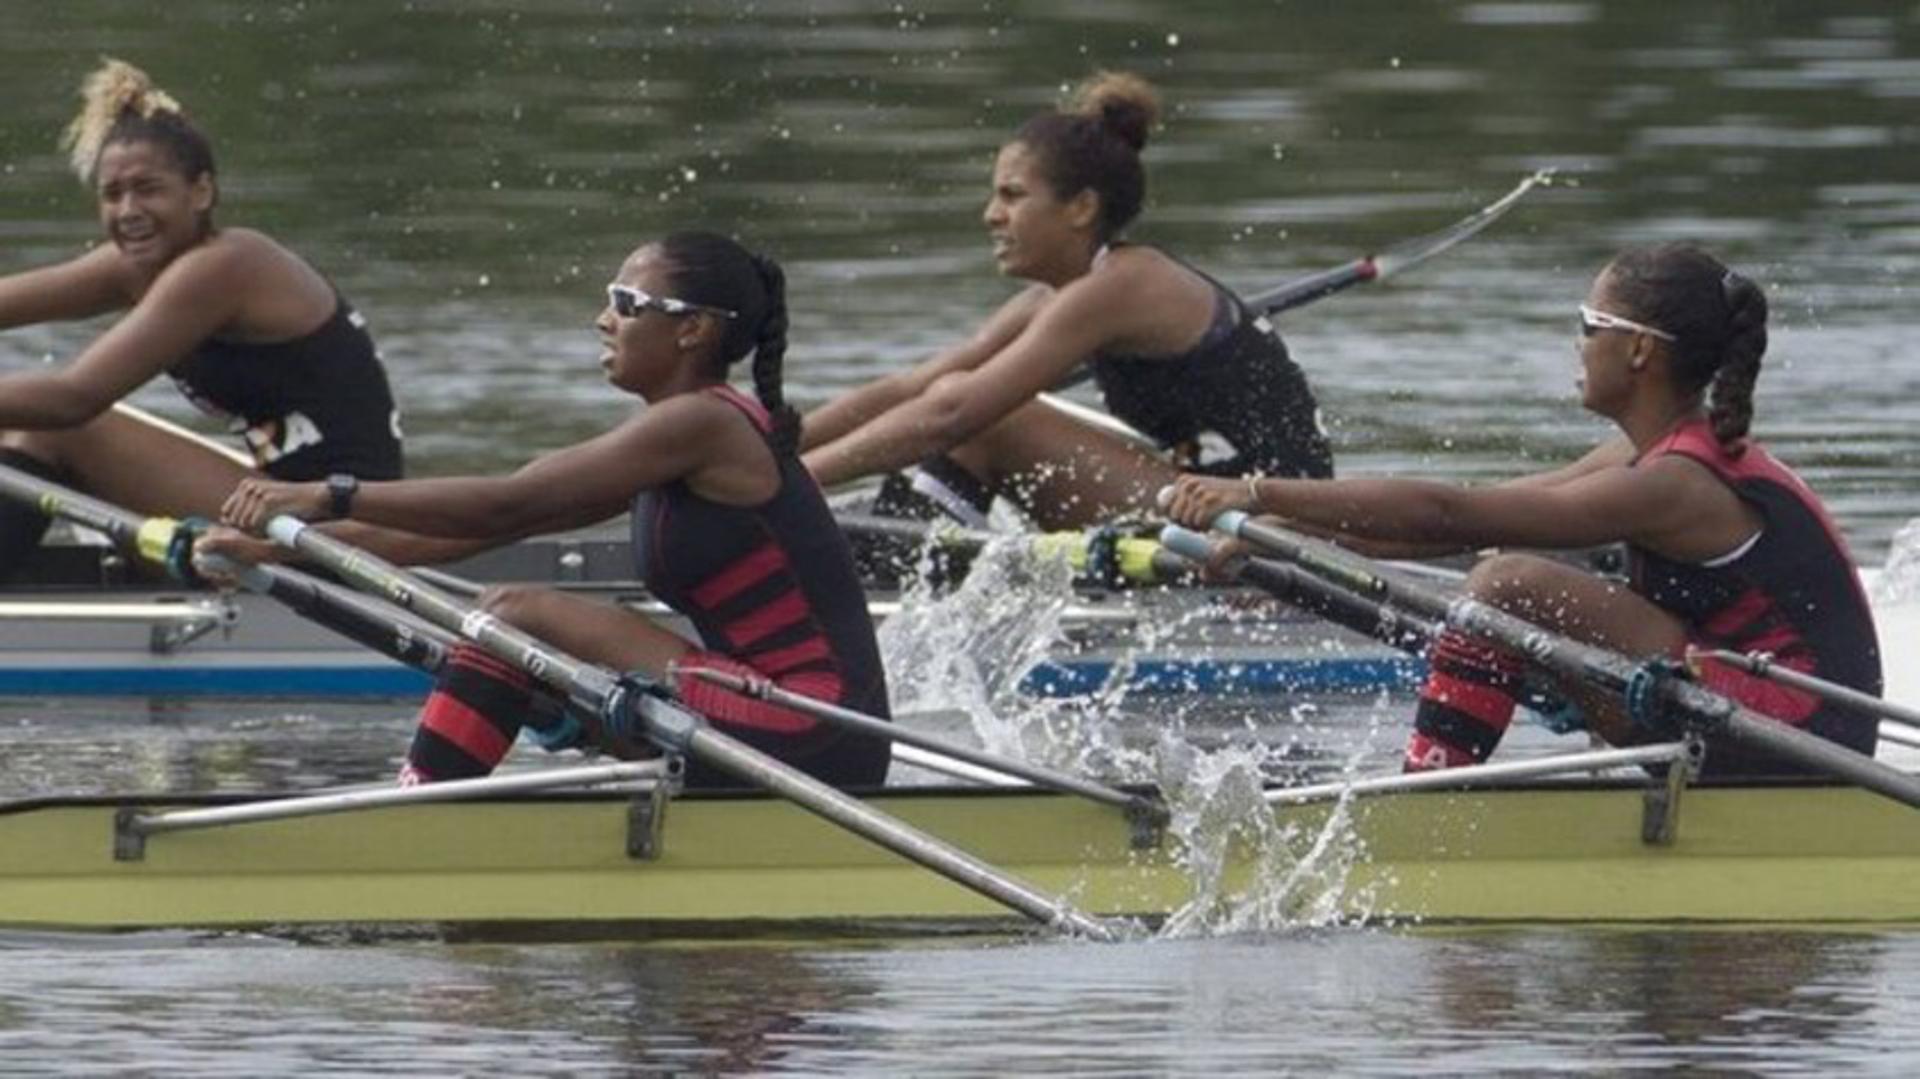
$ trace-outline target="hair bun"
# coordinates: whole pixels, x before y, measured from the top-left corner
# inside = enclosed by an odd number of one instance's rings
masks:
[[[1144,149],[1152,126],[1159,119],[1160,107],[1157,93],[1143,77],[1127,72],[1102,71],[1095,74],[1080,86],[1073,99],[1073,111],[1098,118],[1103,127],[1137,151]]]
[[[125,62],[110,57],[84,80],[80,93],[82,108],[63,134],[60,145],[69,150],[71,166],[83,181],[89,180],[105,139],[121,115],[130,112],[144,120],[160,112],[182,112],[179,102],[157,87],[144,71]]]

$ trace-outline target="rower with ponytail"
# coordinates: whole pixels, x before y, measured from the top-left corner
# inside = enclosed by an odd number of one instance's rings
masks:
[[[631,253],[606,291],[607,304],[595,323],[605,347],[600,363],[609,382],[648,405],[611,431],[536,459],[511,475],[364,484],[352,501],[342,536],[397,562],[444,561],[535,533],[585,527],[628,512],[636,571],[651,593],[693,624],[698,645],[631,609],[552,590],[523,588],[492,592],[484,602],[490,612],[584,660],[672,684],[682,700],[727,732],[827,782],[849,786],[879,785],[890,763],[886,740],[841,733],[804,713],[716,686],[687,672],[717,668],[874,716],[888,715],[887,689],[872,624],[850,550],[818,487],[793,451],[799,417],[783,401],[788,318],[784,273],[777,263],[714,231],[674,232]],[[536,703],[536,688],[483,653],[464,648],[456,652],[423,713],[402,776],[408,783],[488,774],[511,746],[523,724],[563,711]],[[224,511],[229,523],[255,529],[278,512],[324,516],[331,505],[323,485],[245,483]],[[645,748],[587,730],[581,744],[632,756]],[[205,542],[230,557],[256,557],[263,552],[231,536]],[[733,388],[727,373],[751,354],[753,396]],[[686,777],[692,785],[721,785],[727,778],[696,763]],[[542,743],[573,742],[548,731]]]
[[[1467,579],[1466,592],[1558,633],[1645,659],[1650,677],[1697,651],[1766,652],[1774,663],[1876,696],[1883,678],[1874,624],[1844,541],[1812,489],[1753,438],[1754,391],[1768,345],[1767,300],[1758,285],[1697,246],[1675,243],[1624,251],[1599,272],[1578,312],[1581,403],[1619,428],[1620,434],[1566,467],[1474,489],[1410,479],[1233,482],[1183,479],[1172,497],[1172,513],[1185,524],[1205,525],[1226,508],[1278,514],[1356,547],[1400,554],[1495,547],[1578,548],[1624,542],[1631,566],[1627,587],[1539,557],[1503,553],[1481,561]],[[1510,722],[1528,658],[1449,631],[1436,641],[1405,760],[1411,770],[1485,761]],[[1878,738],[1875,717],[1704,659],[1692,665],[1705,686],[1766,715],[1871,756]],[[1596,733],[1617,745],[1645,740],[1656,717],[1631,714],[1620,698],[1566,685]],[[1778,774],[1798,768],[1718,740],[1709,745],[1705,771],[1715,775]]]
[[[125,313],[65,365],[0,375],[0,463],[59,480],[146,515],[211,516],[242,476],[256,473],[286,479],[397,477],[403,471],[398,419],[385,369],[363,319],[320,272],[263,232],[216,223],[219,190],[212,142],[175,99],[132,64],[109,58],[82,82],[82,107],[59,140],[77,177],[93,192],[105,242],[67,262],[0,275],[0,328]],[[113,408],[120,399],[164,372],[195,405],[224,419],[239,436],[245,454],[232,454]],[[0,579],[15,573],[32,554],[48,521],[34,510],[0,506]]]

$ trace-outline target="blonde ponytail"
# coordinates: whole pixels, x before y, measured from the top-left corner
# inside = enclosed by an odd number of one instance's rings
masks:
[[[83,182],[91,182],[99,155],[117,124],[128,116],[150,121],[158,113],[182,114],[181,106],[173,97],[156,87],[145,72],[118,59],[104,58],[103,65],[88,76],[81,89],[82,109],[69,125],[61,138],[61,146],[69,152],[72,168]]]

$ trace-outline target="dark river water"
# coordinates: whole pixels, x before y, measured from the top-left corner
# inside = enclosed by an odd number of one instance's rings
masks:
[[[1251,290],[1449,223],[1543,166],[1560,173],[1490,231],[1404,277],[1288,314],[1282,328],[1321,395],[1343,471],[1490,479],[1572,457],[1604,433],[1576,404],[1571,316],[1594,270],[1624,244],[1699,239],[1769,288],[1775,329],[1755,429],[1826,496],[1864,561],[1877,562],[1918,504],[1920,366],[1909,361],[1911,283],[1920,279],[1920,22],[1905,3],[1382,2],[836,3],[410,2],[113,4],[81,0],[0,9],[0,274],[77,253],[95,237],[89,202],[54,149],[79,79],[104,52],[145,66],[215,135],[227,223],[262,228],[309,257],[369,316],[392,369],[417,473],[497,469],[608,426],[633,406],[601,383],[590,324],[626,251],[665,230],[699,224],[734,232],[786,262],[794,308],[791,395],[807,404],[957,340],[1014,286],[995,277],[979,216],[992,152],[1017,122],[1097,67],[1133,68],[1161,85],[1169,111],[1149,150],[1150,205],[1135,233]],[[1652,1070],[1911,1074],[1920,938],[1906,934],[1532,929],[1458,934],[1277,927],[1259,936],[1093,947],[1034,940],[761,946],[322,944],[225,937],[0,937],[0,1071],[107,1073],[775,1071],[956,1074]],[[221,710],[9,703],[0,712],[0,794],[39,787],[46,775],[141,782],[319,784],[388,760],[407,727],[407,707]],[[0,332],[0,369],[71,356],[98,325]],[[183,420],[187,406],[159,385],[139,401]]]

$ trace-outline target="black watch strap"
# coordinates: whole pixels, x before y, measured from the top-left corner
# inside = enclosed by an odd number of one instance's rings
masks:
[[[341,519],[350,516],[353,499],[359,488],[359,481],[356,476],[346,473],[335,473],[328,476],[326,484],[330,500],[330,515],[332,519]]]

